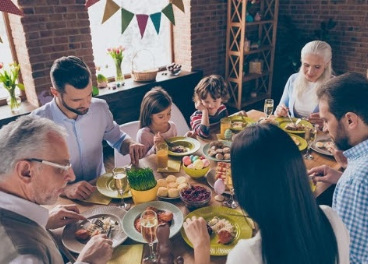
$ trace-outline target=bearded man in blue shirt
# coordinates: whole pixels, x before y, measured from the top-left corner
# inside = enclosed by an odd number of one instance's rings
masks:
[[[349,231],[350,235],[350,263],[368,263],[368,154],[368,81],[363,75],[356,73],[347,73],[332,79],[318,89],[317,93],[319,100],[320,117],[324,120],[324,127],[329,133],[338,148],[344,151],[343,153],[347,160],[347,166],[343,174],[326,166],[317,167],[310,170],[309,174],[322,175],[318,177],[314,180],[331,183],[337,183],[334,193],[332,206],[341,218]]]
[[[52,83],[51,92],[54,97],[52,101],[33,111],[30,115],[36,115],[47,118],[66,128],[68,135],[66,139],[71,158],[71,164],[76,176],[76,180],[65,188],[63,195],[71,199],[87,199],[97,189],[93,185],[98,177],[105,172],[103,161],[103,148],[102,141],[106,140],[109,145],[117,149],[124,155],[130,154],[132,164],[138,164],[139,160],[145,155],[145,146],[134,141],[125,133],[121,131],[118,124],[114,121],[108,105],[105,100],[92,98],[92,86],[91,73],[88,67],[79,57],[71,56],[58,58],[53,64],[50,72],[50,76]]]

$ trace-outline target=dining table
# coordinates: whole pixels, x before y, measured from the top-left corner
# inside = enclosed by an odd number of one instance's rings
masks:
[[[178,173],[169,172],[161,173],[157,173],[157,168],[156,155],[154,154],[145,157],[139,161],[139,167],[144,168],[148,167],[152,169],[156,179],[166,178],[170,174],[177,176],[185,176],[191,185],[203,185],[209,187],[206,177],[195,179],[187,175],[181,167]],[[172,252],[176,258],[178,256],[182,256],[185,264],[194,264],[194,253],[192,248],[186,243],[181,234],[181,232],[179,232],[169,239],[172,245]],[[63,197],[59,197],[56,204],[52,206],[45,206],[49,209],[51,209],[56,205],[76,204],[81,212],[82,213],[87,210],[101,206],[105,206],[116,207],[120,203],[120,199],[112,199],[108,205],[100,205],[77,200],[73,200]],[[316,166],[327,165],[335,169],[339,169],[340,165],[335,161],[333,157],[314,152],[313,153],[314,159],[310,160],[305,160],[306,167],[309,169]],[[77,256],[65,248],[61,240],[63,228],[60,228],[50,231],[50,233],[58,245],[60,249],[68,259],[72,260]],[[330,184],[318,182],[314,193],[317,199],[330,187]],[[168,201],[178,207],[184,216],[191,212],[180,199],[176,199]],[[265,116],[263,112],[256,110],[251,110],[247,112],[248,117],[256,121]],[[211,256],[211,263],[226,263],[226,256]],[[202,156],[203,146],[212,140],[213,139],[197,139],[201,144],[201,148],[194,154]],[[213,191],[209,206],[222,206],[222,203],[217,201],[214,199],[215,193]],[[128,237],[123,243],[123,245],[128,245],[141,244]],[[143,257],[149,253],[149,248],[147,244],[143,244]],[[211,161],[211,169],[216,168],[216,161]],[[134,206],[132,199],[127,199],[125,200]],[[135,263],[138,263],[142,262],[142,256],[139,256],[139,261]],[[256,230],[253,230],[253,235],[255,234]],[[129,264],[134,264],[133,262],[129,262]],[[180,159],[182,157],[176,157]]]

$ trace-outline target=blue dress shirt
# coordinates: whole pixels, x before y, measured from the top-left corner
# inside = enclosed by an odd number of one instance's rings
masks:
[[[368,263],[368,165],[368,139],[345,151],[344,154],[348,160],[348,165],[338,182],[333,197],[333,204],[332,206],[342,219],[349,231],[351,240],[350,247],[350,261],[352,264],[357,263]]]
[[[103,147],[102,143],[105,139],[109,145],[115,148],[120,152],[120,148],[123,141],[130,137],[120,130],[118,125],[113,119],[113,117],[105,100],[94,98],[93,97],[89,109],[86,115],[78,115],[76,120],[68,118],[58,107],[54,98],[52,101],[33,111],[30,115],[35,115],[45,117],[66,128],[68,135],[66,139],[71,159],[72,167],[76,176],[76,182],[83,180],[89,181],[94,179],[105,172],[105,168],[103,162]]]

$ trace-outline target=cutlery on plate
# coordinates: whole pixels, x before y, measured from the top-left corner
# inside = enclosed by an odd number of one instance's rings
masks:
[[[249,226],[254,230],[255,228],[255,224],[254,222],[247,214],[243,213],[238,214],[228,213],[227,215],[235,216],[239,217],[243,217],[246,221]]]
[[[112,227],[111,225],[110,225],[106,235],[108,239],[111,239]]]
[[[176,145],[171,142],[165,139],[164,138],[165,143],[170,147],[174,147]]]

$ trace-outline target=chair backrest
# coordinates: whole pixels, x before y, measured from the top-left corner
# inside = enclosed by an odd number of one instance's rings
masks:
[[[133,139],[135,140],[136,138],[137,133],[139,129],[139,121],[134,121],[130,122],[120,125],[120,130],[121,130],[127,134]],[[129,154],[125,155],[120,154],[115,148],[114,150],[114,157],[115,167],[120,167],[124,166],[129,165],[131,161],[130,158]]]
[[[171,119],[175,124],[177,128],[178,134],[178,136],[184,136],[184,134],[190,130],[188,124],[179,108],[173,103],[172,102],[171,113]]]

